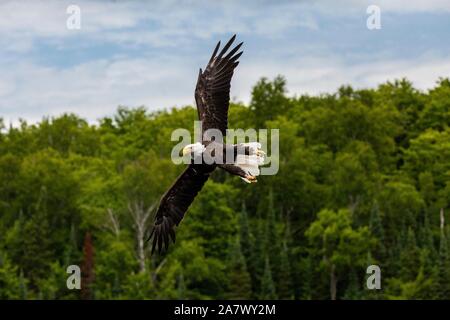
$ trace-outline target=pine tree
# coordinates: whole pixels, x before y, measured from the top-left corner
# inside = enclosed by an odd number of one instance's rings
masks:
[[[185,283],[183,271],[181,270],[179,275],[178,278],[177,293],[178,291],[178,300],[182,300],[186,299],[186,285]]]
[[[23,231],[23,255],[20,259],[20,265],[26,276],[30,280],[30,284],[33,288],[36,287],[39,279],[45,277],[50,269],[50,263],[52,260],[53,253],[51,239],[52,239],[47,214],[43,211],[37,211],[25,225]]]
[[[289,260],[288,250],[286,242],[284,242],[281,252],[280,258],[279,275],[276,287],[277,287],[277,291],[279,299],[292,299],[293,297],[292,283],[291,270]]]
[[[388,252],[388,258],[386,262],[387,267],[385,274],[384,272],[385,277],[398,276],[401,274],[401,266],[402,268],[401,256],[404,250],[406,242],[406,234],[405,228],[403,223],[401,226],[398,226],[399,232],[391,236],[396,240],[390,245]]]
[[[119,297],[121,294],[123,290],[122,289],[122,285],[119,277],[119,273],[117,271],[114,275],[114,280],[112,289],[112,293],[114,297]]]
[[[248,215],[245,203],[246,202],[242,202],[242,207],[239,218],[239,230],[240,244],[243,256],[245,257],[249,272],[254,272],[250,263],[249,262],[251,255],[253,251],[253,244],[254,246],[253,240],[251,236],[248,219]]]
[[[82,274],[81,285],[81,298],[86,300],[93,299],[93,293],[92,286],[95,278],[94,269],[94,249],[90,232],[87,232],[85,236],[83,250],[83,260],[81,270]]]
[[[387,268],[386,272],[384,273],[386,277],[396,276],[398,275],[400,271],[401,265],[400,257],[403,249],[402,233],[400,233],[395,236],[395,240],[388,251],[388,258],[386,262]]]
[[[70,240],[68,244],[65,248],[64,257],[64,261],[65,265],[70,265],[71,263],[69,262],[77,260],[79,256],[78,246],[77,235],[77,231],[74,223],[72,223],[70,229]]]
[[[384,230],[381,219],[380,214],[379,206],[377,201],[375,201],[372,208],[371,213],[370,220],[369,224],[371,232],[376,238],[378,241],[376,249],[376,258],[380,260],[384,260],[386,252],[386,249],[384,244],[385,238],[384,234]]]
[[[268,300],[277,299],[277,297],[275,287],[272,276],[272,274],[268,257],[267,256],[265,260],[265,264],[264,273],[261,282],[261,289],[259,297],[263,300]]]
[[[248,267],[252,281],[252,290],[254,294],[253,298],[257,298],[257,294],[261,287],[261,281],[263,276],[264,270],[264,225],[259,213],[257,215],[257,219],[254,224],[255,228],[255,235],[254,248],[250,255],[250,259]]]
[[[433,236],[430,224],[428,210],[424,212],[424,223],[421,234],[421,244],[423,248],[425,248],[429,250],[432,258],[436,258],[437,254],[436,249],[434,243]]]
[[[312,298],[312,285],[313,269],[311,259],[311,255],[310,257],[309,255],[304,258],[301,259],[300,266],[300,274],[301,278],[300,281],[300,299],[305,300],[311,300]]]
[[[348,281],[348,285],[345,291],[344,296],[343,298],[347,300],[357,300],[361,298],[361,294],[358,276],[354,268],[352,268],[350,272]]]
[[[407,232],[406,242],[402,251],[400,255],[401,271],[401,278],[405,280],[411,281],[415,280],[419,270],[420,264],[420,254],[419,249],[416,242],[415,234],[412,228],[408,228],[408,234]]]
[[[28,297],[28,290],[27,286],[28,282],[26,278],[25,278],[22,270],[20,270],[19,277],[20,299],[22,300],[26,300]]]
[[[440,242],[439,257],[437,277],[435,284],[435,294],[437,299],[447,300],[450,296],[450,260],[448,250],[448,244],[446,236],[444,230],[441,230],[441,237]]]
[[[421,246],[422,250],[421,257],[421,270],[425,278],[434,280],[436,277],[437,268],[436,267],[439,263],[439,256],[436,249],[434,245],[433,236],[429,222],[428,211],[425,211],[424,220],[424,224],[422,228],[421,237]],[[429,299],[433,298],[434,290],[430,290],[427,297]]]
[[[21,280],[18,274],[18,268],[12,264],[8,257],[0,252],[0,299],[4,300],[13,299],[20,299],[20,288]]]
[[[252,294],[251,279],[249,274],[247,270],[245,259],[242,253],[241,249],[240,240],[238,236],[232,249],[229,277],[230,282],[230,286],[228,294],[228,299],[240,300],[244,300],[251,299]]]
[[[279,245],[280,243],[276,226],[277,225],[276,216],[274,205],[273,192],[271,188],[268,197],[268,203],[266,220],[265,231],[265,237],[264,248],[266,252],[271,258],[272,264],[279,262],[279,255],[280,249]]]
[[[267,217],[266,219],[265,230],[264,251],[266,256],[270,257],[271,265],[271,273],[274,280],[276,284],[276,289],[278,293],[280,289],[278,285],[282,282],[281,279],[284,275],[281,274],[280,265],[281,267],[281,258],[280,253],[281,249],[280,244],[282,243],[277,230],[277,226],[276,213],[274,207],[274,202],[273,191],[274,190],[270,189],[268,197]]]

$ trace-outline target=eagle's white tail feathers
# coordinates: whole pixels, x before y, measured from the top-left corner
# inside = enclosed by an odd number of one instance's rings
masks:
[[[259,166],[263,165],[264,161],[264,157],[261,155],[257,155],[256,152],[259,148],[255,148],[254,154],[248,155],[237,155],[236,161],[236,165],[246,172],[246,174],[253,176],[257,176],[260,175],[260,171]],[[252,182],[242,176],[241,179],[248,183]],[[260,146],[259,142],[258,145]]]

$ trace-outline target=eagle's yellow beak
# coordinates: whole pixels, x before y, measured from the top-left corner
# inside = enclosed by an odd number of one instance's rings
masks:
[[[182,151],[183,157],[190,154],[191,152],[191,147],[187,146],[185,147],[184,147]]]

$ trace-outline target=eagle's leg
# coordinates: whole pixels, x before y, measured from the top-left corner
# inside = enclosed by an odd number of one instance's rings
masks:
[[[257,142],[251,142],[249,143],[242,143],[235,145],[234,144],[235,151],[235,155],[241,154],[246,155],[255,155],[259,157],[264,157],[265,153],[261,148],[261,144]]]
[[[233,164],[220,164],[218,166],[231,174],[236,175],[240,177],[245,181],[249,183],[256,183],[257,181],[256,176],[254,176],[248,173],[238,166]]]

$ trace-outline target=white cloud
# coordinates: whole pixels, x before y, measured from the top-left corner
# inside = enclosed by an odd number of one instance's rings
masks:
[[[145,105],[150,109],[194,104],[193,91],[199,67],[207,61],[195,54],[200,51],[206,60],[218,37],[235,32],[247,39],[263,38],[269,47],[265,50],[248,47],[233,80],[231,95],[248,103],[252,85],[262,76],[273,77],[279,74],[286,76],[291,94],[334,92],[341,84],[350,84],[358,88],[376,85],[389,79],[408,77],[418,88],[425,89],[433,86],[438,77],[450,75],[450,53],[437,51],[433,54],[400,59],[387,48],[388,54],[359,52],[336,53],[326,42],[297,43],[294,35],[283,38],[286,33],[299,29],[313,35],[320,29],[320,24],[331,15],[361,14],[362,20],[366,16],[364,4],[379,4],[382,9],[391,12],[450,12],[450,1],[365,1],[347,0],[340,2],[325,0],[312,3],[308,1],[272,3],[250,2],[242,4],[236,0],[224,2],[193,1],[145,2],[132,1],[112,2],[78,0],[74,1],[0,1],[0,46],[4,49],[0,56],[0,113],[7,121],[15,122],[21,117],[36,123],[45,115],[56,115],[66,112],[74,112],[93,121],[99,117],[112,114],[118,105],[138,106]],[[88,57],[62,67],[47,61],[45,66],[36,58],[35,45],[45,40],[61,51],[53,53],[63,60],[66,46],[82,54],[91,44],[111,43],[130,50],[142,45],[147,55],[107,54],[101,59]],[[67,6],[73,2],[79,4],[82,14],[82,30],[72,31],[66,29]],[[191,45],[197,39],[208,39],[209,47],[201,48]],[[349,61],[349,53],[354,55],[361,54],[357,62]],[[348,50],[353,50],[357,44],[346,43]],[[78,44],[71,41],[74,36],[83,43]],[[162,55],[157,48],[166,49]]]
[[[408,0],[410,1],[402,0],[377,0],[369,1],[371,0],[366,0],[368,3],[377,5],[383,10],[402,13],[409,12],[450,12],[450,1],[446,0]]]
[[[66,12],[68,6],[75,3],[80,7],[81,11],[82,30],[88,32],[95,32],[106,29],[117,29],[121,28],[134,27],[139,21],[145,17],[145,11],[132,10],[136,8],[129,2],[114,2],[98,1],[86,2],[85,0],[77,1],[59,1],[25,0],[23,1],[4,1],[0,3],[0,32],[5,35],[12,33],[20,33],[24,35],[31,35],[37,37],[54,37],[70,35],[73,31],[68,30],[66,26],[66,21],[70,14]]]
[[[199,1],[177,1],[143,2],[133,1],[115,2],[79,0],[74,2],[81,8],[81,30],[67,30],[66,21],[69,16],[65,11],[73,1],[66,0],[62,1],[25,0],[0,2],[0,44],[5,49],[22,52],[32,49],[33,43],[45,39],[61,40],[73,36],[80,36],[87,40],[129,45],[131,44],[159,46],[172,46],[175,39],[180,40],[184,38],[208,38],[216,34],[235,32],[242,34],[256,34],[268,36],[277,36],[294,27],[300,27],[308,29],[317,29],[318,25],[312,16],[304,13],[303,4],[284,4],[260,6],[253,2],[245,3],[234,1],[221,2]]]
[[[316,9],[329,14],[352,14],[358,12],[365,12],[365,9],[370,5],[376,5],[380,7],[382,12],[405,13],[434,12],[450,12],[450,1],[446,0],[343,0],[341,1],[327,0],[314,1],[313,5]]]
[[[61,1],[26,0],[22,1],[0,1],[0,46],[5,50],[19,52],[29,52],[35,43],[44,39],[50,39],[57,45],[64,47],[63,41],[69,37],[80,36],[84,41],[107,42],[126,46],[147,45],[158,47],[173,46],[175,41],[181,42],[191,38],[209,39],[216,35],[234,32],[243,35],[257,35],[270,38],[283,36],[286,32],[295,28],[303,28],[307,30],[318,30],[320,26],[317,15],[354,17],[358,15],[365,17],[365,8],[371,4],[380,5],[382,13],[387,12],[405,13],[412,12],[450,12],[450,0],[431,0],[427,1],[413,0],[409,1],[391,0],[345,0],[337,2],[329,0],[315,1],[281,1],[277,3],[256,1],[241,2],[234,0],[224,2],[198,1],[160,1],[150,2],[128,1],[109,1],[65,0]],[[67,30],[66,23],[68,16],[66,9],[73,2],[81,8],[81,30]]]
[[[193,103],[192,91],[195,85],[195,67],[187,68],[183,62],[165,58],[157,61],[149,59],[122,59],[110,61],[104,60],[97,60],[63,69],[45,67],[25,62],[10,67],[2,66],[3,71],[0,75],[0,111],[7,121],[16,122],[20,116],[35,123],[45,115],[56,115],[66,112],[74,112],[93,121],[102,116],[112,114],[118,105],[138,106],[145,105],[153,109]],[[5,85],[12,82],[18,84],[15,88]]]
[[[75,31],[67,30],[66,25],[67,14],[66,9],[69,5],[75,3],[81,8],[82,26],[81,33],[86,36],[98,33],[104,33],[133,28],[145,21],[153,21],[154,29],[146,30],[148,34],[152,33],[154,38],[159,34],[176,36],[189,34],[198,37],[209,37],[213,34],[228,32],[232,30],[242,33],[258,33],[276,35],[293,27],[303,27],[309,29],[318,29],[318,23],[310,13],[316,10],[332,15],[338,13],[353,14],[360,11],[369,5],[374,4],[389,12],[450,12],[450,0],[409,0],[345,0],[337,2],[332,0],[294,2],[290,1],[271,2],[251,1],[244,2],[233,0],[224,2],[198,1],[158,1],[150,2],[128,1],[92,1],[82,0],[72,1],[68,0],[58,1],[31,0],[17,1],[0,1],[0,35],[13,38],[65,37],[73,35]],[[132,39],[136,34],[127,33]],[[110,34],[106,39],[115,39]]]
[[[248,104],[252,86],[263,76],[272,78],[280,74],[286,77],[290,95],[333,93],[342,85],[349,84],[356,88],[374,87],[389,80],[399,79],[405,77],[412,82],[415,87],[422,90],[433,88],[440,76],[444,77],[450,75],[450,56],[432,57],[427,56],[410,59],[394,59],[353,64],[343,62],[338,56],[303,56],[286,60],[269,63],[265,61],[256,61],[242,64],[236,74],[233,94]]]
[[[112,114],[118,105],[138,106],[145,105],[152,110],[193,104],[194,100],[193,95],[198,67],[193,60],[187,60],[182,57],[172,56],[158,59],[136,59],[122,58],[111,61],[105,60],[97,60],[64,69],[44,67],[25,62],[11,67],[2,66],[3,72],[0,76],[0,108],[7,121],[16,122],[20,116],[33,122],[40,120],[43,115],[56,115],[66,112],[74,112],[93,121],[103,116]],[[316,94],[335,91],[341,84],[350,84],[356,88],[373,87],[387,80],[404,77],[412,80],[415,86],[424,90],[433,87],[438,77],[450,74],[450,57],[425,57],[407,60],[392,60],[369,62],[352,65],[345,63],[337,57],[311,55],[288,58],[284,60],[274,59],[245,59],[238,68],[233,79],[231,95],[245,102],[249,101],[251,88],[262,75],[271,78],[279,74],[286,75],[290,94]],[[16,86],[8,84],[12,78]]]

